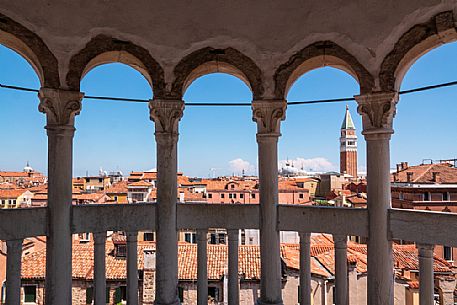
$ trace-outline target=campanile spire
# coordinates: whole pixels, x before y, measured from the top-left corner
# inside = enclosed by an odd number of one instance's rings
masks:
[[[343,174],[348,174],[356,178],[357,176],[357,139],[355,127],[347,104],[344,119],[341,127],[340,142],[340,172]]]

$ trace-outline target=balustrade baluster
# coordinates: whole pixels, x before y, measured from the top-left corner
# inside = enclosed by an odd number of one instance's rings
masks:
[[[21,300],[21,267],[22,245],[23,240],[19,239],[17,240],[11,240],[7,241],[7,255],[6,278],[6,285],[7,289],[6,294],[6,305],[19,305]]]
[[[207,263],[207,230],[199,229],[197,232],[197,305],[208,305],[208,286]]]
[[[137,245],[137,238],[138,232],[126,232],[127,238],[127,305],[138,305],[138,265],[137,260],[138,262]]]
[[[348,305],[349,301],[348,286],[348,279],[347,256],[347,235],[333,235],[334,242],[335,264],[335,279],[336,305]]]
[[[433,258],[433,250],[434,246],[425,244],[417,244],[419,260],[419,297],[420,305],[429,305],[434,304],[434,281]]]
[[[238,260],[239,252],[239,230],[235,230],[231,229],[233,230],[228,230],[228,305],[239,305],[239,285],[238,270],[239,264]]]
[[[94,297],[95,295],[94,301],[95,305],[106,305],[106,232],[98,232],[93,234],[94,238]]]
[[[311,272],[310,241],[310,233],[300,233],[300,288],[299,301],[300,305],[311,305]]]

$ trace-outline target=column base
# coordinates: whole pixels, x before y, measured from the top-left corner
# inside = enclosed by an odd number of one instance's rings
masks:
[[[259,297],[254,305],[284,305],[283,301],[282,300],[279,302],[278,302],[273,303],[267,302],[262,301]]]
[[[174,302],[170,303],[160,303],[156,301],[155,300],[153,304],[156,305],[181,305],[181,303],[178,297]]]

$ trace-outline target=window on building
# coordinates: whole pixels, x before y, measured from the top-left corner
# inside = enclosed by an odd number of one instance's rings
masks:
[[[90,240],[90,233],[79,233],[78,235],[80,242],[89,242]]]
[[[445,201],[449,201],[449,193],[447,192],[443,192],[442,196],[442,200]]]
[[[333,303],[331,304],[336,304],[336,291],[335,286],[332,286],[332,301]]]
[[[144,201],[144,194],[142,193],[132,193],[132,199],[135,201]]]
[[[124,244],[119,244],[115,246],[116,252],[116,256],[119,257],[126,257],[127,253],[126,245]]]
[[[184,291],[183,287],[179,287],[178,285],[178,296],[181,303],[183,303],[183,302],[184,296],[183,298]]]
[[[430,201],[430,193],[429,192],[425,192],[424,194],[423,192],[423,201]]]
[[[185,236],[185,241],[189,243],[195,243],[196,234],[195,233],[187,232],[186,231],[184,238]]]
[[[212,198],[212,194],[211,193],[207,193],[209,194],[207,195],[210,200]]]
[[[221,193],[220,197],[223,198],[225,198],[225,194],[223,193]]]
[[[218,243],[221,244],[225,244],[225,233],[218,233]]]
[[[219,289],[216,287],[208,287],[208,297],[215,301],[219,301]]]
[[[0,303],[3,304],[6,302],[6,282],[3,282],[0,293]]]
[[[100,178],[98,180],[100,183],[104,181],[102,180],[104,179]]]
[[[217,240],[216,235],[215,233],[211,233],[210,236],[210,242],[208,243],[212,244],[216,244]]]
[[[92,304],[93,300],[93,287],[90,287],[86,288],[86,304]]]
[[[453,259],[452,247],[444,246],[443,247],[443,258],[448,261],[452,261]]]
[[[37,294],[37,287],[33,285],[27,285],[29,286],[24,286],[24,303],[36,303],[37,299],[36,300]]]
[[[256,194],[254,193],[252,193],[251,196],[252,199],[255,199],[256,198]]]
[[[110,302],[110,287],[107,287],[106,290],[106,303],[109,304]]]
[[[244,198],[244,194],[240,194],[240,199],[243,199]]]
[[[303,199],[304,198],[304,194],[302,193],[300,193],[299,196],[300,199]]]
[[[86,178],[85,181],[87,183],[91,182],[90,181],[90,178]]]
[[[245,245],[246,243],[246,236],[244,228],[242,231],[241,229],[241,245]]]
[[[154,241],[154,233],[152,232],[144,232],[144,241]]]
[[[402,192],[400,192],[399,195],[399,200],[404,200],[404,197]]]
[[[235,194],[237,193],[233,194],[233,198],[236,199],[237,198],[237,194]]]

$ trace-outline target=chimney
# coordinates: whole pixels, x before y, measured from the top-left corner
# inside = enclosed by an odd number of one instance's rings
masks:
[[[432,177],[433,181],[433,182],[438,183],[442,182],[441,181],[441,179],[440,172],[432,172],[433,178]]]
[[[404,162],[404,169],[407,169],[409,166],[408,162]]]
[[[396,171],[397,173],[401,171],[402,169],[402,164],[400,163],[398,164],[396,164]]]
[[[144,257],[143,283],[143,304],[154,304],[155,294],[155,275],[156,255],[155,250],[151,249],[145,249],[143,253]]]
[[[393,173],[393,178],[394,182],[398,182],[399,180],[398,175],[398,171],[397,169],[397,173]],[[397,168],[398,170],[398,166],[397,164]]]
[[[413,172],[409,172],[405,173],[407,174],[407,182],[412,182],[413,180]]]

